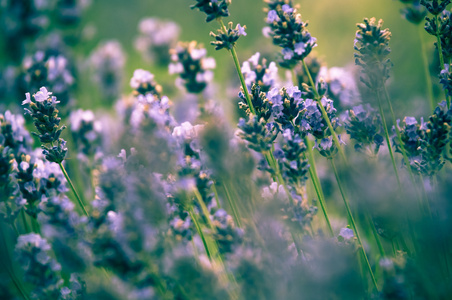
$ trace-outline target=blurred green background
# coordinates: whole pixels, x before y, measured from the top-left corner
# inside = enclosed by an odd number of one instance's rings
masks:
[[[394,64],[393,74],[389,88],[393,97],[396,111],[405,114],[418,115],[427,108],[421,98],[425,93],[424,76],[421,57],[419,35],[420,31],[424,35],[432,52],[434,39],[421,28],[408,22],[401,17],[400,10],[404,5],[399,1],[389,0],[340,0],[307,0],[294,2],[300,5],[299,11],[302,15],[304,21],[309,20],[309,30],[318,41],[318,47],[315,49],[327,63],[329,67],[353,64],[353,46],[356,24],[366,17],[382,18],[392,33],[391,47],[392,51],[391,58]],[[93,49],[99,41],[116,39],[120,41],[127,53],[126,79],[131,77],[134,69],[141,68],[149,70],[157,75],[157,80],[162,81],[169,79],[167,70],[153,66],[142,60],[132,43],[137,35],[137,24],[143,18],[152,16],[172,20],[181,25],[181,41],[195,40],[205,44],[210,56],[214,56],[217,61],[216,80],[221,83],[234,75],[232,61],[226,51],[215,51],[209,44],[211,38],[208,33],[219,28],[216,22],[206,23],[204,14],[189,8],[193,1],[187,0],[134,0],[130,1],[116,0],[96,0],[85,14],[84,22],[95,26],[96,30],[94,39],[84,46],[85,50]],[[247,36],[239,40],[238,53],[241,61],[247,59],[256,51],[276,53],[280,50],[262,35],[262,29],[265,25],[264,3],[260,0],[233,0],[230,9],[231,16],[227,20],[247,26]],[[415,105],[407,105],[403,103],[415,103]]]

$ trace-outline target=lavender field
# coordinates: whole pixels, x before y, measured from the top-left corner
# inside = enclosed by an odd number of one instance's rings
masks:
[[[0,255],[0,299],[186,300],[205,299],[231,300],[252,299],[375,299],[452,299],[452,5],[450,0],[309,1],[305,0],[133,0],[0,0]]]

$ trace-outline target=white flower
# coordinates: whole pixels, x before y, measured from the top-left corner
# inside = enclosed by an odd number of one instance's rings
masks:
[[[130,86],[134,89],[135,89],[139,88],[141,84],[145,83],[149,83],[154,79],[154,75],[148,71],[141,69],[136,69],[134,72],[133,76],[130,81]]]
[[[201,65],[204,70],[211,69],[217,68],[216,67],[216,62],[214,58],[210,57],[206,58],[205,58],[201,61]]]
[[[169,74],[179,74],[183,72],[184,70],[184,69],[183,65],[179,62],[177,63],[170,63],[169,66]]]
[[[42,102],[48,99],[52,93],[47,91],[46,87],[41,87],[39,91],[35,94],[34,95],[35,100],[38,102]]]

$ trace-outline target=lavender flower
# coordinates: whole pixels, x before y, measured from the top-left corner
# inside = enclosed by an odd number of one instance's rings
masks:
[[[0,199],[0,218],[12,224],[26,202],[20,193],[16,178],[17,170],[17,163],[15,159],[13,150],[0,144],[0,189],[2,196]]]
[[[451,1],[449,0],[421,0],[420,3],[424,6],[425,6],[428,11],[435,16],[440,14],[441,13],[446,9],[447,5],[451,3]]]
[[[282,169],[284,177],[291,185],[298,186],[305,183],[307,179],[307,175],[309,168],[308,160],[305,158],[306,146],[303,140],[303,137],[299,134],[294,134],[291,129],[287,129],[283,131],[284,142],[281,147],[283,153],[283,157],[280,161],[283,167]]]
[[[236,25],[235,30],[233,27],[233,23],[229,22],[225,32],[224,29],[217,30],[217,34],[211,32],[210,35],[215,38],[215,41],[211,41],[211,45],[215,46],[215,50],[219,50],[224,48],[230,51],[234,47],[237,41],[241,35],[246,36],[246,31],[245,33],[246,26],[243,27],[239,24]]]
[[[24,277],[26,281],[34,285],[32,296],[33,299],[41,299],[45,298],[50,299],[60,299],[61,291],[64,281],[60,276],[61,266],[58,262],[49,255],[51,248],[47,241],[37,234],[33,233],[19,236],[15,249],[18,261],[24,271]]]
[[[21,115],[17,115],[13,114],[9,111],[6,111],[4,115],[0,113],[0,144],[13,150],[16,158],[19,158],[21,154],[31,152],[31,143],[32,141],[29,132],[25,129],[24,125],[25,121]]]
[[[389,77],[389,73],[392,67],[392,64],[388,56],[390,52],[389,43],[391,35],[390,31],[387,29],[382,29],[383,21],[381,19],[377,22],[375,18],[368,19],[366,18],[363,23],[357,24],[358,28],[356,34],[354,48],[356,52],[355,55],[355,64],[362,67],[361,81],[370,89],[375,90],[382,88]]]
[[[447,96],[452,97],[452,65],[446,64],[444,66],[444,69],[442,69],[439,76],[440,80],[441,85],[442,83],[443,89],[447,92]]]
[[[451,12],[445,9],[441,11],[441,9],[447,7],[445,6],[451,2],[447,0],[438,5],[437,1],[433,1],[433,5],[430,10],[428,5],[426,6],[429,11],[433,14],[433,18],[426,17],[425,30],[430,34],[438,38],[441,45],[436,45],[438,49],[442,50],[443,61],[442,59],[441,62],[447,62],[452,56],[452,40],[451,36],[452,32],[452,23]],[[425,5],[426,0],[423,4]],[[441,46],[441,48],[438,47]]]
[[[281,6],[272,2],[269,2],[270,8],[275,7],[268,11],[266,22],[268,25],[268,36],[272,38],[274,44],[282,48],[282,59],[280,63],[282,67],[289,68],[293,68],[297,63],[305,58],[309,55],[313,48],[317,46],[316,42],[316,38],[312,37],[306,29],[308,24],[302,21],[300,15],[295,7],[291,7],[291,3],[284,4]]]
[[[276,138],[278,134],[278,129],[275,125],[271,123],[267,123],[262,119],[259,120],[256,116],[250,115],[250,118],[247,123],[244,118],[239,120],[238,128],[241,130],[237,133],[239,137],[248,142],[248,147],[258,152],[264,152],[270,150],[273,142]]]
[[[104,99],[109,99],[116,97],[122,90],[122,82],[125,62],[126,60],[125,54],[119,42],[114,40],[101,43],[93,52],[90,58],[90,62],[93,68],[93,79],[98,85]]]
[[[145,18],[140,21],[138,26],[139,34],[135,41],[135,47],[142,55],[145,59],[154,61],[156,63],[163,66],[169,63],[170,59],[168,54],[170,49],[175,45],[178,39],[180,31],[180,27],[174,22],[155,18]]]
[[[427,16],[427,11],[424,6],[421,5],[419,0],[402,0],[400,1],[405,3],[405,7],[401,10],[401,14],[405,19],[414,24],[419,24],[423,21],[424,21],[426,14]]]
[[[358,142],[355,145],[355,151],[362,151],[367,148],[371,154],[376,155],[383,143],[383,132],[381,118],[372,107],[368,104],[366,106],[360,105],[348,111],[348,117],[345,123],[345,128],[348,134],[350,134],[351,139],[354,139]]]
[[[76,111],[73,111],[70,116],[70,121],[71,125],[70,127],[74,141],[74,143],[78,146],[79,158],[83,161],[89,162],[93,160],[96,155],[100,155],[101,151],[102,133],[102,126],[100,122],[96,120],[93,112],[89,110],[83,111],[85,110],[80,109]]]
[[[198,9],[202,12],[203,12],[207,15],[206,22],[210,22],[210,21],[223,17],[228,17],[229,15],[228,7],[231,1],[232,0],[195,0],[197,3],[191,6],[192,9]]]
[[[301,109],[300,107],[301,112],[299,116],[295,121],[295,124],[299,126],[300,130],[301,131],[312,134],[315,138],[320,139],[324,138],[332,134],[327,126],[326,122],[323,118],[322,114],[318,105],[323,105],[332,124],[334,129],[340,125],[337,117],[336,116],[336,110],[333,105],[333,101],[329,99],[324,96],[319,103],[311,99],[306,99],[302,104]]]
[[[43,51],[38,51],[32,56],[26,57],[23,62],[23,78],[26,91],[31,91],[39,89],[42,87],[52,90],[64,105],[68,104],[71,98],[70,94],[75,83],[74,72],[67,57],[62,53],[55,55],[50,51],[47,53]]]
[[[50,95],[53,93],[47,91],[46,87],[42,87],[37,93],[33,95],[33,100],[28,92],[26,95],[26,99],[21,103],[28,106],[25,109],[25,113],[31,116],[38,133],[32,133],[38,136],[41,142],[41,146],[46,159],[52,162],[61,163],[64,159],[67,152],[66,143],[67,142],[60,138],[61,132],[67,127],[63,126],[59,126],[61,120],[58,116],[59,110],[55,107],[58,102],[56,97]]]
[[[174,74],[175,73],[179,75],[188,92],[193,93],[198,93],[202,92],[213,78],[213,72],[209,70],[215,69],[216,65],[214,58],[210,57],[206,57],[207,50],[198,45],[196,41],[193,41],[189,43],[179,43],[175,49],[171,49],[171,60],[173,61],[169,66],[169,73]]]
[[[266,96],[264,92],[261,92],[261,86],[254,84],[251,88],[251,101],[255,110],[256,114],[259,119],[262,118],[267,122],[268,122],[272,115],[272,105],[270,101]],[[243,111],[248,115],[252,114],[246,102],[246,98],[242,90],[239,94],[239,98],[242,100],[239,104],[239,108]]]
[[[280,89],[274,88],[268,92],[267,97],[272,106],[272,114],[275,121],[282,125],[283,130],[284,129],[293,127],[295,120],[298,116],[301,109],[302,104],[303,100],[301,91],[296,87],[284,87]]]
[[[222,209],[218,209],[211,218],[216,231],[213,236],[217,242],[221,253],[229,253],[233,252],[235,248],[239,246],[242,242],[243,238],[243,231],[235,226],[233,219],[226,211]]]
[[[138,69],[134,71],[133,76],[130,81],[130,85],[134,90],[134,94],[139,95],[143,95],[150,94],[157,98],[159,98],[163,88],[154,81],[154,75],[148,71],[142,69]]]
[[[260,64],[260,54],[261,53],[257,52],[248,60],[244,62],[241,69],[244,76],[247,87],[251,89],[254,84],[259,85],[262,92],[266,93],[275,85],[278,79],[278,69],[273,61],[267,67],[267,60],[263,57]]]

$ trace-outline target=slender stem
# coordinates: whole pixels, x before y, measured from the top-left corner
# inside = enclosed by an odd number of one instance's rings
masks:
[[[219,197],[218,192],[216,186],[216,182],[214,181],[212,185],[212,190],[214,194],[217,207],[220,208],[221,208],[221,204],[219,200]]]
[[[89,215],[86,210],[84,205],[73,184],[62,163],[59,163],[60,168],[62,171],[66,179],[69,184],[71,189],[77,200],[85,215],[89,217]]]
[[[234,62],[235,66],[237,72],[244,92],[246,100],[252,114],[256,114],[254,107],[252,103],[250,95],[243,76],[237,54],[234,46],[230,51],[232,57]],[[220,17],[218,20],[222,28],[225,33],[227,32],[227,29],[222,19]]]
[[[238,210],[233,199],[232,198],[228,187],[226,183],[224,181],[223,183],[223,187],[225,191],[227,200],[228,200],[228,203],[233,213],[234,220],[238,227],[242,228],[242,226]]]
[[[198,202],[201,207],[201,209],[207,220],[207,222],[209,226],[212,230],[215,230],[215,228],[210,218],[209,219],[210,214],[208,209],[198,189],[196,188],[195,187],[194,193],[198,201]]]
[[[386,256],[384,248],[381,242],[381,240],[379,236],[372,218],[369,212],[366,213],[368,221],[375,239],[380,252],[380,256],[383,257],[385,257]]]
[[[387,144],[393,167],[396,177],[399,189],[401,189],[401,184],[397,168],[396,163],[393,152],[392,146],[391,144],[388,130],[385,116],[382,108],[380,92],[377,90],[376,92],[379,108],[380,113],[382,120],[384,130],[385,134],[385,137]]]
[[[312,146],[308,138],[305,138],[305,142],[307,146],[308,156],[308,160],[310,165],[309,170],[309,174],[313,184],[324,216],[327,223],[328,228],[329,232],[333,238],[334,234],[328,215],[326,205],[326,203],[321,185],[317,172],[316,168],[315,159],[312,150]]]
[[[11,263],[10,254],[7,241],[6,238],[5,232],[3,230],[3,224],[0,223],[0,233],[2,240],[3,247],[5,251],[6,257],[6,259],[0,259],[0,262],[3,263],[13,283],[21,295],[24,299],[29,300],[29,298],[22,285],[19,279],[15,275],[13,266]],[[10,264],[7,263],[9,262]]]
[[[344,153],[338,138],[336,132],[335,132],[327,113],[321,102],[320,96],[318,92],[316,87],[309,70],[304,60],[302,60],[302,63],[310,82],[310,84],[314,92],[318,105],[320,108],[323,117],[327,123],[329,129],[332,135],[335,144],[343,160],[348,164],[347,158],[346,157]]]
[[[267,157],[267,161],[271,161],[272,163],[270,166],[274,171],[276,174],[277,182],[281,185],[282,185],[289,199],[293,204],[294,202],[294,200],[288,188],[286,183],[281,174],[281,172],[278,164],[272,152],[268,151],[263,154]]]
[[[24,209],[23,208],[20,212],[22,222],[24,226],[24,228],[27,233],[31,232],[29,225],[27,221]]]
[[[352,214],[341,183],[340,180],[333,158],[329,159],[334,172],[337,183],[348,215],[348,217],[355,233],[359,244],[370,274],[374,285],[377,290],[378,290],[378,286],[376,280],[369,262],[368,257],[366,253],[358,230]]]
[[[201,227],[197,220],[195,214],[194,216],[193,208],[189,208],[188,212],[194,224],[197,231],[200,236],[208,257],[211,262],[212,259],[211,254],[204,235],[202,231]]]
[[[426,85],[428,97],[429,97],[430,111],[433,111],[435,107],[433,92],[433,86],[431,78],[429,69],[429,65],[426,47],[424,39],[424,30],[423,26],[419,26],[418,29],[421,47],[421,51],[423,62],[425,81],[426,79]]]
[[[429,199],[425,188],[425,183],[424,178],[422,174],[419,175],[420,181],[420,183],[422,194],[424,198],[425,202],[423,206],[423,208],[427,213],[428,215],[432,220],[433,216],[432,211],[431,211]]]

